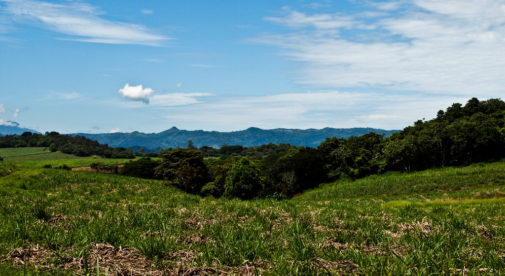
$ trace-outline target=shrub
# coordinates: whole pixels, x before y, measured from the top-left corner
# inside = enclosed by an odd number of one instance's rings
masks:
[[[70,171],[71,169],[71,167],[67,166],[69,165],[64,164],[62,165],[61,165],[55,168],[58,169],[66,170]]]
[[[131,161],[123,165],[125,166],[120,170],[120,174],[131,176],[151,179],[155,178],[155,168],[161,163],[150,158],[142,158],[136,161]]]
[[[262,188],[261,185],[260,174],[258,169],[250,160],[246,158],[242,158],[234,165],[227,175],[225,186],[225,191],[224,195],[227,197],[237,197],[243,199],[250,199],[255,197],[259,192]]]

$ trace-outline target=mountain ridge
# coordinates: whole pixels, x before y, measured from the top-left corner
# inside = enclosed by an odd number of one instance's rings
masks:
[[[337,137],[346,138],[352,136],[359,136],[367,133],[374,132],[388,136],[393,133],[398,132],[398,130],[388,130],[373,128],[330,128],[328,127],[320,129],[290,129],[286,128],[264,129],[252,127],[242,130],[226,132],[198,130],[181,130],[175,127],[156,133],[145,133],[136,131],[132,132],[104,133],[97,134],[83,133],[76,133],[71,135],[78,135],[83,136],[113,147],[142,147],[149,150],[155,150],[179,147],[185,147],[190,139],[196,147],[208,146],[217,148],[223,145],[241,145],[247,147],[271,143],[278,144],[283,143],[287,143],[298,146],[303,146],[316,147],[328,137]]]
[[[7,135],[20,135],[25,132],[39,133],[39,132],[34,130],[22,127],[20,127],[20,124],[16,122],[11,121],[7,121],[6,124],[0,124],[0,136]]]

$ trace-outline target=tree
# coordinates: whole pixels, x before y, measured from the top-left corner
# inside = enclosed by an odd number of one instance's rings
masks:
[[[228,173],[226,178],[225,187],[225,191],[224,195],[227,197],[237,197],[243,199],[251,199],[257,196],[262,187],[261,186],[260,174],[258,168],[248,159],[244,157],[240,159],[237,163],[233,165],[232,169]]]
[[[168,181],[168,184],[175,186],[187,192],[197,194],[206,183],[210,181],[208,170],[204,162],[202,153],[199,151],[194,149],[190,149],[177,148],[177,149],[168,151],[162,154],[162,160],[160,165],[155,168],[155,176]]]
[[[316,186],[327,180],[327,173],[325,169],[325,163],[322,154],[317,150],[312,148],[302,147],[297,149],[293,149],[277,158],[275,161],[271,159],[264,161],[274,164],[266,168],[269,185],[275,186],[274,191],[287,196],[291,196],[297,193]]]

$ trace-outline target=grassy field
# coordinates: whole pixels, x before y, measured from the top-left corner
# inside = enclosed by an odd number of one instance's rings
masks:
[[[406,174],[395,173],[370,177],[353,182],[348,181],[326,184],[290,200],[259,200],[247,201],[207,198],[185,194],[158,181],[89,172],[77,172],[39,168],[26,160],[13,162],[18,165],[14,172],[0,178],[0,270],[8,274],[75,274],[118,273],[138,275],[189,274],[217,274],[221,273],[279,275],[387,274],[505,274],[505,161],[458,168],[446,168]],[[67,159],[68,164],[79,159]]]
[[[129,161],[132,159],[108,159],[95,156],[89,157],[78,157],[73,155],[60,152],[51,152],[41,147],[29,147],[25,148],[0,148],[0,156],[4,158],[7,161],[14,162],[20,166],[26,168],[41,168],[45,165],[50,165],[53,167],[57,167],[62,165],[66,165],[70,167],[83,167],[88,166],[92,163],[99,162],[105,164],[121,164]]]

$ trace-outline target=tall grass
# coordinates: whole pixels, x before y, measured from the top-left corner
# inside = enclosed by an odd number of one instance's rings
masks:
[[[21,274],[24,270],[35,271],[34,264],[28,263],[27,267],[13,266],[9,252],[16,248],[25,248],[37,244],[56,254],[50,261],[54,272],[64,272],[61,263],[70,258],[79,258],[93,243],[107,243],[119,248],[137,248],[152,264],[152,268],[168,271],[181,267],[192,268],[239,269],[249,265],[266,275],[355,273],[362,274],[438,274],[462,273],[505,274],[505,210],[503,202],[505,162],[482,164],[458,168],[446,168],[408,174],[393,174],[371,177],[353,182],[345,181],[327,184],[290,200],[261,200],[247,201],[207,198],[186,194],[159,181],[90,172],[75,172],[26,166],[21,162],[13,173],[0,178],[0,270]],[[90,268],[95,264],[95,260],[90,260]]]

